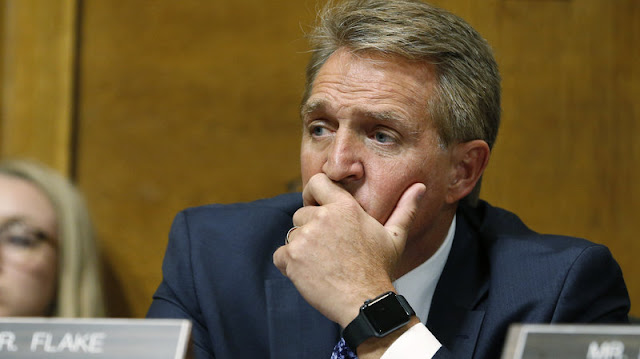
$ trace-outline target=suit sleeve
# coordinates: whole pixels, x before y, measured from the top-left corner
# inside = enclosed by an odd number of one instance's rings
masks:
[[[557,302],[556,308],[552,319],[552,323],[628,323],[628,314],[630,307],[629,297],[620,267],[605,246],[599,245],[593,245],[583,250],[581,254],[577,257],[569,269]]]
[[[191,251],[188,225],[185,214],[181,212],[175,217],[169,236],[169,240],[162,267],[163,279],[153,297],[152,303],[147,313],[147,318],[169,318],[188,319],[192,322],[191,345],[190,349],[195,359],[214,359],[208,344],[208,333],[201,320],[201,312],[199,308],[191,263]]]

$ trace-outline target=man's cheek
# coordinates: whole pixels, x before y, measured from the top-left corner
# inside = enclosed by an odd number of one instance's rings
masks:
[[[314,166],[311,164],[305,164],[304,161],[301,167],[301,173],[302,187],[306,186],[310,178],[314,175],[318,173],[322,172],[321,166]]]
[[[382,201],[380,201],[377,199],[358,201],[363,208],[367,214],[376,219],[379,223],[384,224],[389,217],[395,205],[391,206],[387,203],[381,197]]]

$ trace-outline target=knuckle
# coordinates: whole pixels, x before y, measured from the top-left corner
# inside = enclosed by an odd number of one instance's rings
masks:
[[[318,208],[314,215],[315,219],[318,221],[322,222],[326,221],[330,217],[332,213],[331,212],[327,207],[323,206]]]

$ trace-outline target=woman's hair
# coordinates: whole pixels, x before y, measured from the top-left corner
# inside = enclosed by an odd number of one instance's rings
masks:
[[[320,69],[330,56],[339,48],[347,49],[356,54],[369,52],[432,64],[435,68],[437,81],[434,95],[429,101],[429,115],[436,126],[442,146],[478,139],[484,140],[492,148],[497,135],[500,119],[500,78],[497,65],[488,43],[464,20],[446,11],[417,0],[348,0],[337,3],[331,1],[318,13],[318,24],[308,36],[313,53],[307,67],[305,92],[302,103],[306,102],[310,95],[314,80]],[[479,183],[467,199],[473,205],[478,198]]]
[[[49,198],[56,212],[58,234],[58,268],[56,297],[50,315],[56,317],[101,317],[105,315],[105,307],[102,284],[100,258],[89,213],[84,198],[71,182],[53,170],[42,165],[28,160],[5,160],[0,163],[0,173],[27,181],[35,185]]]

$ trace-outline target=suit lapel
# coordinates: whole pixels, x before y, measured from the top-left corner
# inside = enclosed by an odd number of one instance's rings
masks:
[[[326,359],[330,357],[333,347],[339,339],[339,326],[329,320],[312,307],[304,300],[290,280],[282,276],[266,280],[265,286],[267,303],[270,352],[270,357],[279,359],[318,358]]]
[[[428,319],[427,326],[443,345],[454,353],[456,357],[471,357],[475,347],[480,328],[484,318],[484,311],[476,309],[478,305],[487,293],[488,287],[488,266],[479,246],[479,240],[462,213],[458,212],[456,227],[456,232],[449,257],[436,287]]]

